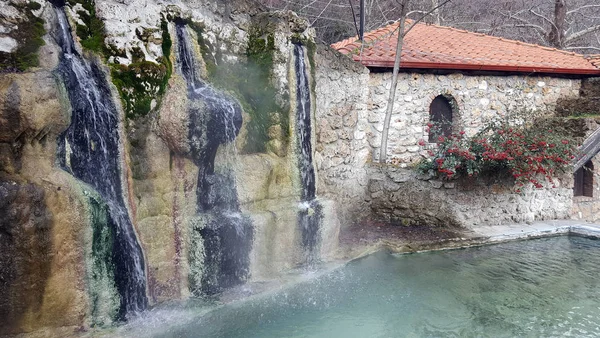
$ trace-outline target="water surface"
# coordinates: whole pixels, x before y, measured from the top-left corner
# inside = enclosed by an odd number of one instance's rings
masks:
[[[407,255],[375,254],[349,264],[343,268],[281,291],[220,307],[203,315],[186,312],[189,317],[177,324],[164,323],[151,331],[153,337],[441,337],[555,336],[600,337],[600,241],[578,237],[563,237],[516,242],[475,248]]]

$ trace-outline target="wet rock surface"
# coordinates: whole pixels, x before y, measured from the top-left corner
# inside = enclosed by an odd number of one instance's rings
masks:
[[[45,194],[44,189],[33,184],[17,184],[13,182],[0,182],[0,243],[0,315],[3,319],[0,323],[0,333],[10,333],[24,314],[30,311],[37,312],[42,307],[45,289],[47,280],[50,276],[53,253],[52,232],[53,215],[45,206]]]
[[[460,242],[470,233],[468,230],[460,228],[449,228],[433,227],[425,225],[404,226],[387,222],[367,221],[366,222],[355,224],[349,227],[343,228],[340,234],[340,249],[344,257],[352,258],[362,255],[362,253],[379,250],[386,247],[396,252],[411,252],[436,248],[443,247],[445,243],[456,241]]]

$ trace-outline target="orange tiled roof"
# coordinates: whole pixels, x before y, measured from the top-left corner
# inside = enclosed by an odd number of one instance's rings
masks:
[[[585,57],[595,66],[595,67],[600,68],[600,54],[592,54],[594,55],[589,55]]]
[[[600,75],[600,59],[587,59],[582,55],[518,41],[495,37],[453,28],[419,23],[404,38],[401,62],[401,68],[414,68],[527,72],[559,73],[563,74]],[[345,54],[352,54],[353,59],[369,67],[393,67],[397,42],[398,22],[364,34],[365,43],[361,53],[361,43],[356,36],[333,44],[333,48]],[[410,26],[413,20],[407,20],[406,28]]]

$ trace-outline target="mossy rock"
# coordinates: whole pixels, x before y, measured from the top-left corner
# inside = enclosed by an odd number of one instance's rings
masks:
[[[109,51],[104,42],[106,37],[104,23],[96,15],[95,4],[95,0],[67,0],[67,3],[72,7],[79,3],[86,11],[79,10],[77,13],[84,25],[78,24],[75,29],[77,36],[81,39],[80,42],[83,48],[106,56]]]
[[[139,116],[144,116],[149,113],[152,107],[151,104],[154,99],[157,105],[158,101],[164,93],[170,72],[169,68],[165,63],[157,64],[153,62],[145,61],[141,61],[127,66],[123,65],[112,65],[111,74],[114,83],[118,90],[123,102],[127,118],[135,118]]]
[[[32,12],[41,8],[40,4],[36,2],[31,2],[21,5],[10,3],[10,5],[18,9],[24,15],[25,19],[18,23],[18,29],[13,30],[9,35],[18,42],[18,47],[14,52],[10,53],[0,52],[0,71],[25,71],[30,68],[39,66],[38,51],[44,43],[43,37],[46,33],[44,26],[45,21],[41,18],[36,17]]]
[[[155,100],[156,106],[159,106],[166,89],[168,81],[172,74],[172,64],[169,57],[171,53],[172,41],[168,29],[168,22],[164,19],[161,20],[162,40],[162,46],[163,56],[158,64],[153,62],[145,61],[142,54],[134,58],[135,62],[127,66],[123,65],[112,65],[111,72],[112,79],[119,92],[127,118],[131,119],[135,119],[141,116],[146,116],[152,109],[152,101]]]
[[[276,98],[277,88],[273,85],[272,74],[274,55],[276,51],[274,34],[257,26],[253,26],[249,31],[248,43],[245,57],[236,63],[228,63],[224,58],[218,44],[228,43],[224,41],[217,41],[217,47],[211,44],[203,37],[205,28],[202,24],[188,22],[189,26],[196,32],[198,42],[206,67],[208,79],[215,87],[228,91],[238,100],[249,117],[246,126],[247,133],[245,143],[242,152],[247,154],[267,152],[270,139],[268,130],[274,125],[280,125],[282,132],[278,140],[286,145],[289,141],[289,107],[278,104]],[[288,102],[287,97],[283,101]],[[287,148],[284,144],[283,148]]]
[[[94,192],[85,192],[87,198],[90,224],[92,228],[92,234],[91,251],[86,252],[86,269],[88,293],[90,298],[90,306],[91,326],[96,326],[100,327],[108,325],[112,323],[116,320],[120,303],[119,295],[115,283],[115,268],[113,259],[114,237],[115,235],[112,227],[109,223],[110,219],[108,207],[101,197]]]

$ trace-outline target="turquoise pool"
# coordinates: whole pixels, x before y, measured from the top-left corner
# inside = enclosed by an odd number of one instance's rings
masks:
[[[381,252],[350,263],[342,268],[280,291],[211,309],[187,310],[185,320],[165,321],[149,329],[138,323],[132,327],[130,333],[162,337],[446,337],[507,337],[522,336],[565,337],[600,337],[600,241],[581,237],[563,236],[464,249],[405,255],[395,255]]]

